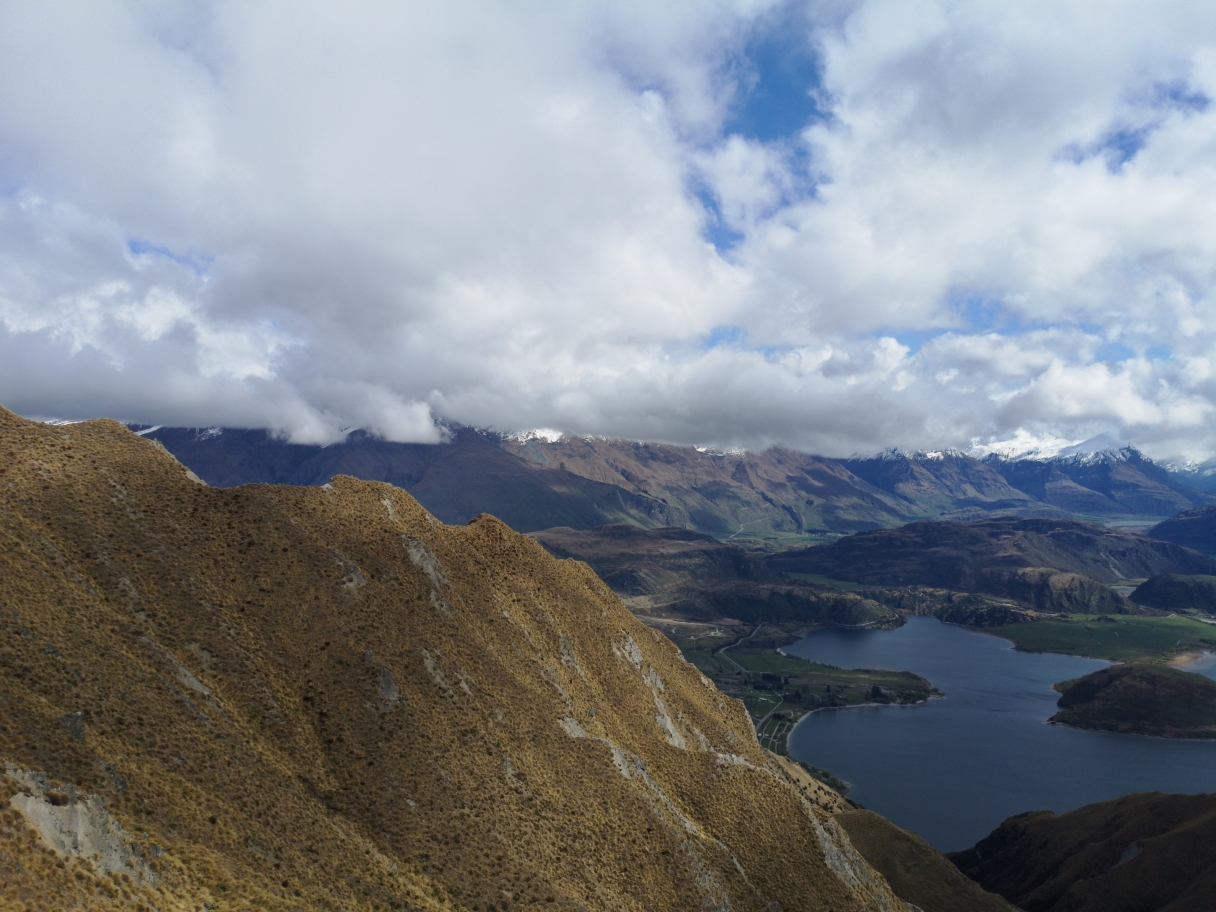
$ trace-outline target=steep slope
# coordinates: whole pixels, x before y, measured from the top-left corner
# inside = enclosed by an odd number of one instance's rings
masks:
[[[1154,526],[1146,532],[1149,537],[1178,544],[1193,549],[1202,553],[1216,556],[1216,504],[1183,512]]]
[[[0,758],[7,764],[0,827],[0,906],[7,908],[306,909],[898,909],[902,907],[830,818],[812,808],[757,744],[743,707],[723,697],[663,638],[640,625],[583,563],[553,560],[539,545],[488,516],[461,527],[444,527],[399,488],[341,477],[323,488],[253,486],[220,490],[195,483],[170,456],[111,421],[50,428],[0,411],[0,593],[4,622],[0,676]]]
[[[905,504],[864,482],[837,461],[775,447],[760,453],[720,454],[689,447],[579,437],[550,441],[534,438],[504,440],[504,446],[540,464],[558,467],[589,479],[613,484],[632,492],[660,499],[683,511],[688,520],[679,523],[718,536],[739,531],[780,531],[791,532],[834,531],[849,532],[898,524],[910,516],[933,515],[935,508]]]
[[[1216,795],[1174,795],[1142,793],[1083,807],[1059,816],[1042,810],[1010,818],[972,849],[949,856],[965,874],[1029,912],[1207,912],[1216,907]]]
[[[903,830],[874,812],[858,808],[839,812],[836,819],[848,833],[853,844],[873,866],[881,872],[900,897],[926,912],[1020,912],[1001,897],[988,892],[966,877],[944,856],[915,834]]]
[[[1074,514],[1097,516],[1131,515],[1165,516],[1213,502],[1211,495],[1179,480],[1174,474],[1145,457],[1133,447],[1128,447],[1042,459],[1009,459],[996,454],[986,457],[985,462],[997,471],[1014,487],[1038,500]]]
[[[1088,523],[1069,520],[994,518],[966,523],[944,522],[917,522],[901,528],[860,533],[829,544],[771,555],[766,561],[770,568],[784,572],[795,571],[882,585],[919,585],[966,590],[991,585],[992,571],[1020,568],[1043,568],[1080,575],[1106,583],[1170,572],[1198,574],[1216,572],[1216,561],[1182,547]]]
[[[1162,462],[1163,467],[1167,469],[1173,478],[1180,483],[1196,488],[1210,494],[1216,494],[1216,458],[1210,458],[1201,462],[1190,460],[1180,457]]]

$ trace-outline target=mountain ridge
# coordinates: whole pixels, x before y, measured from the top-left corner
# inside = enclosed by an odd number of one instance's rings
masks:
[[[582,529],[623,522],[650,528],[679,525],[718,537],[781,537],[846,534],[936,517],[974,519],[988,514],[1054,517],[1074,515],[1113,517],[1146,510],[1159,519],[1216,501],[1215,497],[1183,484],[1142,456],[1118,465],[983,461],[959,452],[913,454],[891,451],[867,458],[832,459],[775,447],[760,453],[714,452],[704,448],[559,435],[555,433],[506,435],[453,427],[449,444],[393,444],[358,430],[330,447],[289,444],[263,431],[157,427],[136,430],[160,443],[209,483],[225,487],[245,483],[322,484],[336,473],[393,483],[410,492],[442,521],[460,523],[488,511],[524,533],[560,526]]]
[[[829,816],[816,811],[758,743],[744,709],[715,690],[663,637],[636,621],[585,564],[552,559],[541,546],[488,515],[460,527],[441,525],[400,488],[339,475],[323,487],[205,487],[157,445],[108,420],[53,428],[0,411],[0,603],[3,607],[0,672],[0,796],[0,906],[28,909],[455,909],[772,910],[896,910],[904,907]]]

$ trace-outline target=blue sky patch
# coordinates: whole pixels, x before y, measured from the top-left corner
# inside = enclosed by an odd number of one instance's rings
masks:
[[[178,253],[166,247],[153,244],[147,240],[131,238],[127,242],[127,249],[132,256],[154,256],[164,258],[189,269],[198,276],[202,276],[207,272],[214,260],[213,256],[194,252]]]
[[[745,46],[742,57],[737,62],[740,90],[737,102],[724,126],[724,132],[763,142],[780,141],[794,136],[814,121],[826,119],[829,115],[821,109],[814,95],[821,85],[821,64],[810,41],[810,26],[800,8],[787,4],[774,14],[760,20]]]
[[[704,348],[710,350],[723,346],[738,347],[746,341],[747,331],[741,326],[726,325],[713,328],[705,339]]]
[[[718,198],[707,186],[698,182],[691,187],[691,192],[702,205],[706,214],[706,220],[701,233],[720,253],[730,251],[742,241],[744,235],[727,224],[722,214]]]
[[[1158,109],[1181,111],[1187,113],[1201,113],[1207,110],[1211,101],[1203,92],[1193,89],[1184,81],[1155,84],[1153,91],[1152,106]]]

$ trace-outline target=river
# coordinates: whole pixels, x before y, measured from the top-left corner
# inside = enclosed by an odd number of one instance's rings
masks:
[[[947,696],[914,707],[886,706],[815,712],[804,718],[790,734],[789,749],[795,759],[832,772],[852,785],[849,797],[919,835],[944,852],[970,847],[1010,815],[1042,808],[1058,812],[1136,791],[1216,792],[1216,742],[1178,741],[1079,730],[1044,723],[1057,709],[1052,683],[1081,676],[1108,663],[1073,656],[1016,652],[1009,641],[941,623],[935,618],[913,617],[900,629],[884,631],[818,630],[783,651],[819,662],[850,668],[908,669],[927,678]]]

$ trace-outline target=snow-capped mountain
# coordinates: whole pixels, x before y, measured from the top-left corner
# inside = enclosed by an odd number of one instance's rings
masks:
[[[995,469],[1016,488],[1035,498],[1075,514],[1096,516],[1145,515],[1169,516],[1212,502],[1212,498],[1143,454],[1131,444],[1121,444],[1108,434],[1059,449],[1050,457],[1028,452],[1012,456],[999,452],[990,453],[982,460]]]

